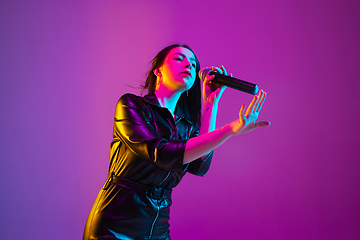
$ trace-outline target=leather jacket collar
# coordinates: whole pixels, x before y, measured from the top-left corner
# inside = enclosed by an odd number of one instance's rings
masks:
[[[189,122],[190,123],[192,123],[191,119],[189,118],[189,114],[187,110],[185,114],[183,107],[177,107],[180,105],[177,105],[175,111],[175,120],[177,121],[183,118]],[[161,107],[161,106],[154,92],[151,92],[149,93],[143,97],[144,100],[149,103],[156,106]]]

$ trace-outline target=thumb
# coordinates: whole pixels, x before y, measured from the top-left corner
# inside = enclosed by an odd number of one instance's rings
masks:
[[[220,93],[221,89],[219,88],[214,92],[214,96],[218,97]]]
[[[260,127],[267,127],[271,125],[272,124],[268,121],[260,121],[255,123],[255,128]]]

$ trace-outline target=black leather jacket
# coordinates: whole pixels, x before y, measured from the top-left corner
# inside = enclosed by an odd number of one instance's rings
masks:
[[[125,94],[119,100],[116,107],[114,123],[113,140],[111,144],[111,156],[109,172],[114,175],[143,185],[161,187],[165,189],[173,189],[187,172],[203,177],[209,169],[213,152],[188,164],[183,165],[183,159],[186,143],[189,138],[197,136],[199,132],[199,126],[191,121],[187,116],[186,109],[176,108],[175,113],[175,121],[168,109],[161,107],[154,93],[151,93],[143,97],[139,97],[132,94]],[[169,239],[169,208],[171,204],[171,198],[155,199],[143,193],[134,191],[115,184],[109,184],[108,180],[104,187],[100,192],[87,221],[84,233],[84,239],[98,239],[108,237],[120,239]]]

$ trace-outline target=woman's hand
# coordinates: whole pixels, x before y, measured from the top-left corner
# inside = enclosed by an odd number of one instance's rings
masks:
[[[218,103],[222,94],[226,88],[226,86],[212,82],[213,78],[214,80],[214,75],[209,75],[207,76],[206,76],[204,81],[203,84],[203,90],[202,94],[204,103],[209,103],[211,104]],[[223,65],[219,67],[215,67],[213,66],[209,68],[213,71],[221,74],[228,75],[226,70]]]
[[[222,144],[230,137],[242,133],[246,133],[251,131],[259,127],[265,127],[270,125],[270,122],[262,121],[256,122],[258,116],[266,97],[266,93],[262,89],[256,97],[255,95],[247,110],[243,104],[239,113],[239,119],[236,120],[220,128],[215,130],[207,131],[209,124],[203,124],[201,126],[200,132],[199,136],[191,138],[187,141],[183,161],[184,164],[188,163],[208,153]],[[217,90],[210,93],[210,95],[215,93]],[[206,129],[203,132],[204,125]]]
[[[234,121],[235,122],[229,123],[232,128],[235,135],[247,133],[252,131],[259,127],[266,127],[270,125],[271,123],[267,121],[262,121],[256,122],[257,119],[260,111],[264,102],[266,98],[266,93],[262,90],[261,90],[258,95],[254,96],[254,98],[247,109],[246,109],[245,105],[242,105],[242,106],[239,113],[239,119]]]

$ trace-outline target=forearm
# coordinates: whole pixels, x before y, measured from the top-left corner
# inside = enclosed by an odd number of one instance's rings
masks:
[[[216,129],[216,120],[218,109],[218,104],[206,103],[203,105],[202,120],[201,126],[199,132],[199,136],[203,135]]]
[[[203,102],[202,121],[201,126],[199,130],[199,136],[201,136],[216,129],[216,120],[218,109],[218,104],[211,103],[205,100]],[[212,149],[211,150],[200,157],[204,158],[209,154],[210,154]]]
[[[194,138],[189,139],[186,144],[183,162],[185,164],[190,162],[206,154],[219,146],[223,143],[229,138],[234,135],[233,127],[231,125],[234,123],[230,123],[219,129],[217,129]]]

